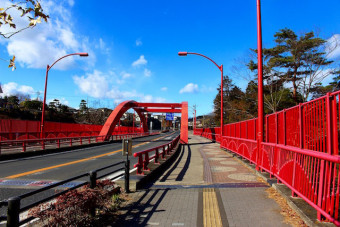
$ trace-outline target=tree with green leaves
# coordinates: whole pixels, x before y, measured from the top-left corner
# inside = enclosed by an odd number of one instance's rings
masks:
[[[335,73],[338,74],[334,76],[333,79],[328,85],[324,86],[320,83],[316,84],[316,85],[311,91],[313,100],[314,98],[318,98],[325,95],[330,92],[333,92],[340,89],[340,69],[339,71]]]
[[[292,87],[293,97],[298,104],[298,93],[302,94],[303,102],[308,100],[311,90],[319,83],[328,76],[334,74],[336,70],[331,66],[333,61],[328,59],[328,56],[335,50],[338,45],[336,44],[329,45],[326,40],[315,36],[313,31],[305,33],[299,36],[294,33],[291,29],[285,28],[274,34],[276,46],[272,48],[275,54],[269,61],[273,68],[278,67],[285,69],[281,72],[281,76],[287,83],[291,83]]]
[[[87,102],[85,100],[81,100],[79,107],[80,113],[84,114],[85,113],[86,113],[88,109],[87,106]]]
[[[238,121],[255,117],[250,113],[248,112],[244,94],[240,88],[234,85],[231,79],[227,75],[223,77],[223,108],[224,124]],[[220,125],[220,114],[221,110],[220,105],[221,107],[220,85],[217,89],[218,92],[214,100],[214,116],[216,125]]]

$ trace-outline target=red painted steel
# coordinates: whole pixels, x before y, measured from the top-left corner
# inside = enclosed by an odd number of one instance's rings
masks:
[[[159,163],[158,159],[165,159],[165,155],[169,155],[172,150],[176,147],[180,139],[180,136],[177,136],[174,140],[170,142],[153,148],[138,152],[134,153],[134,157],[138,157],[138,162],[133,166],[137,169],[136,173],[140,175],[143,175],[143,170],[149,170],[148,165],[150,161],[154,160],[154,163]],[[150,156],[149,152],[155,152],[155,154],[151,156]],[[162,150],[161,152],[158,150]]]
[[[221,73],[221,86],[220,91],[221,101],[220,108],[221,106],[220,119],[220,129],[222,136],[224,135],[223,130],[223,65],[221,64],[220,66],[214,61],[210,58],[204,55],[199,53],[189,52],[178,52],[178,55],[181,56],[187,56],[188,54],[197,55],[205,58],[212,62],[220,71]]]
[[[340,174],[339,138],[340,112],[340,91],[338,91],[319,98],[279,112],[266,116],[266,121],[264,125],[266,132],[265,142],[262,142],[257,158],[257,138],[258,128],[256,128],[256,119],[249,120],[230,124],[224,126],[225,134],[222,138],[221,146],[247,159],[253,164],[257,163],[262,170],[266,171],[290,188],[294,194],[302,198],[318,211],[318,216],[319,220],[328,220],[339,226],[340,222],[339,212]],[[196,128],[194,133],[212,140],[219,141],[219,133],[218,128]]]
[[[188,102],[182,102],[181,119],[181,130],[180,139],[181,143],[187,144],[188,142]]]
[[[64,145],[64,147],[76,145],[82,145],[84,140],[88,140],[88,144],[95,143],[103,141],[102,136],[95,135],[97,136],[86,136],[76,137],[52,138],[34,139],[14,140],[10,140],[0,141],[0,154],[9,152],[13,153],[17,149],[21,149],[22,152],[26,152],[28,148],[34,148],[33,150],[41,148],[43,151],[47,146],[50,148],[59,148]],[[123,139],[130,138],[145,136],[159,134],[159,133],[130,133],[126,134],[118,134],[110,136],[109,140],[119,140]]]
[[[62,57],[61,57],[54,62],[51,66],[47,65],[46,72],[45,82],[44,97],[42,110],[41,123],[41,131],[40,129],[41,134],[41,138],[44,138],[44,128],[45,130],[44,121],[45,110],[46,100],[47,85],[48,77],[48,73],[51,68],[59,61],[67,57],[75,55],[78,55],[82,57],[87,57],[88,55],[88,53],[74,53],[66,55]]]
[[[11,140],[15,140],[36,139],[40,138],[40,122],[38,121],[17,120],[9,119],[0,119],[0,141]],[[101,125],[76,124],[72,123],[45,122],[44,138],[54,138],[58,137],[60,138],[69,137],[92,136],[97,136],[103,126]],[[122,126],[116,128],[112,134],[126,134],[135,132],[140,134],[139,128],[135,128]]]
[[[177,103],[140,103],[130,100],[121,103],[115,108],[108,118],[104,125],[99,134],[104,140],[108,140],[108,139],[114,130],[121,117],[125,112],[131,108],[135,110],[140,117],[143,129],[143,132],[148,132],[147,120],[143,113],[147,112],[163,112],[180,113],[182,114],[181,119],[181,125],[187,127],[181,127],[181,141],[187,143],[188,141],[188,102],[182,102],[181,104]]]
[[[263,70],[262,49],[262,38],[261,17],[261,9],[260,0],[257,0],[257,45],[258,67],[258,128],[257,141],[258,145],[257,147],[257,151],[260,151],[262,143],[264,140],[264,110],[263,105],[264,107],[263,96]],[[258,170],[258,165],[256,165],[256,169]]]

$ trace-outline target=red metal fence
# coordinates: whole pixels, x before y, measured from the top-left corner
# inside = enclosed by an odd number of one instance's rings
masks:
[[[12,140],[36,139],[40,138],[40,121],[13,120],[11,119],[0,119],[0,141]],[[45,122],[44,133],[44,138],[59,138],[68,137],[91,136],[97,136],[102,128],[102,125],[95,125],[81,124],[67,123]],[[136,128],[121,126],[115,128],[113,135],[119,134],[138,133],[142,132],[141,128]]]
[[[340,226],[339,208],[340,176],[339,136],[340,114],[340,90],[322,97],[276,113],[265,116],[265,131],[264,142],[262,142],[260,151],[258,152],[256,139],[257,129],[257,119],[253,119],[226,125],[224,125],[224,135],[221,142],[219,128],[196,128],[194,133],[219,142],[221,143],[221,147],[225,148],[242,156],[277,178],[281,182],[288,186],[293,192],[302,198],[318,211],[318,220],[326,219]]]

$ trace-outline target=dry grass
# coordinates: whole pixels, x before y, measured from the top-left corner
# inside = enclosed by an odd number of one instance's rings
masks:
[[[307,226],[304,222],[295,211],[291,209],[289,205],[287,203],[286,199],[281,196],[274,188],[271,187],[266,190],[267,194],[268,192],[268,197],[276,201],[279,206],[280,206],[281,210],[281,212],[280,212],[284,217],[284,219],[285,223],[289,224],[295,227],[303,227]]]

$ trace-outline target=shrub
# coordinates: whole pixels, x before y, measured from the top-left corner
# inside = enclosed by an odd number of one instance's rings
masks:
[[[115,187],[115,184],[109,180],[98,180],[96,188],[92,189],[87,185],[75,190],[70,191],[58,197],[54,203],[46,203],[34,208],[30,210],[30,215],[39,218],[43,226],[93,226],[98,216],[107,214],[113,211],[117,208],[120,201],[118,193],[120,192],[119,188]],[[91,211],[95,211],[95,216],[91,216]]]

